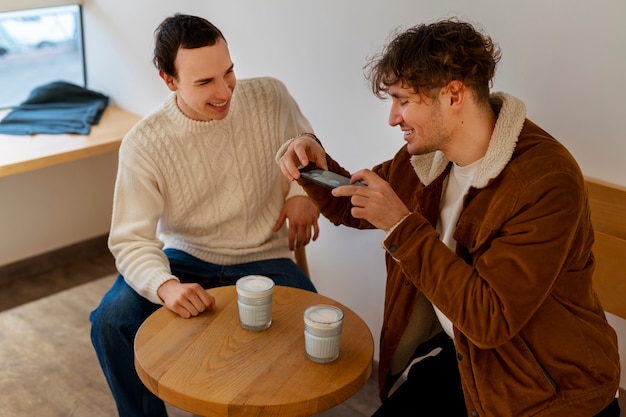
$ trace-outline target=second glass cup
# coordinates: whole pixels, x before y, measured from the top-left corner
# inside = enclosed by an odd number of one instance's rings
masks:
[[[327,363],[337,359],[340,351],[340,341],[344,314],[342,310],[336,307],[329,305],[315,305],[307,308],[304,313],[304,325],[305,351],[307,358],[314,362],[321,363]]]
[[[273,280],[267,277],[259,275],[248,275],[237,280],[236,286],[238,297],[238,307],[240,323],[244,329],[256,331],[261,331],[270,327],[272,322],[272,309],[274,284]]]

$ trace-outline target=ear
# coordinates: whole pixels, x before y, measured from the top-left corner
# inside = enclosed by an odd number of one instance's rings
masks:
[[[165,73],[164,71],[160,70],[159,75],[163,80],[167,86],[171,91],[176,91],[177,89],[177,85],[176,80],[174,77],[170,75]]]
[[[453,107],[462,108],[464,104],[465,100],[467,96],[467,88],[462,81],[455,80],[451,80],[447,85],[443,90],[444,90],[446,97],[446,103]]]

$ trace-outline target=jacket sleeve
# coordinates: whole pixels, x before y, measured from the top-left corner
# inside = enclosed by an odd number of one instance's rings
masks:
[[[336,197],[332,195],[330,190],[302,179],[297,181],[304,189],[318,207],[323,216],[327,218],[331,223],[337,226],[340,225],[360,229],[371,229],[375,228],[372,224],[364,220],[354,218],[351,213],[352,206],[349,197]],[[328,166],[328,170],[350,178],[351,173],[340,165],[327,154],[326,158]]]
[[[510,340],[529,322],[548,297],[559,297],[554,289],[560,279],[569,274],[572,278],[590,276],[589,265],[590,240],[584,220],[586,201],[580,177],[566,171],[554,171],[509,189],[501,188],[498,192],[505,194],[499,201],[507,201],[506,209],[499,210],[495,207],[480,207],[484,214],[465,222],[462,215],[455,235],[456,241],[469,253],[466,260],[440,242],[438,234],[420,213],[413,213],[386,238],[384,246],[410,280],[452,321],[455,327],[480,348],[493,348]]]

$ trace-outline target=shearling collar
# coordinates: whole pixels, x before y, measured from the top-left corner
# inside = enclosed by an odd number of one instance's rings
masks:
[[[484,188],[491,179],[499,175],[510,160],[515,149],[519,135],[523,127],[526,117],[526,111],[525,104],[520,100],[506,93],[499,92],[491,94],[490,101],[498,117],[487,151],[470,185],[476,188]],[[411,163],[420,181],[426,185],[432,183],[437,177],[443,173],[449,162],[443,153],[438,151],[423,155],[415,155],[411,157]]]

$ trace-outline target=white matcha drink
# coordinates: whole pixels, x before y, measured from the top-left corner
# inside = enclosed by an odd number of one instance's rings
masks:
[[[315,362],[321,363],[325,363],[333,361],[337,359],[339,355],[343,318],[343,314],[342,310],[336,307],[328,305],[316,305],[307,308],[304,313],[304,319],[305,351],[307,358]]]
[[[257,275],[249,275],[241,278],[237,280],[236,285],[238,296],[238,306],[240,323],[243,328],[248,330],[259,331],[264,330],[270,327],[272,320],[272,307],[274,282],[268,277]]]

